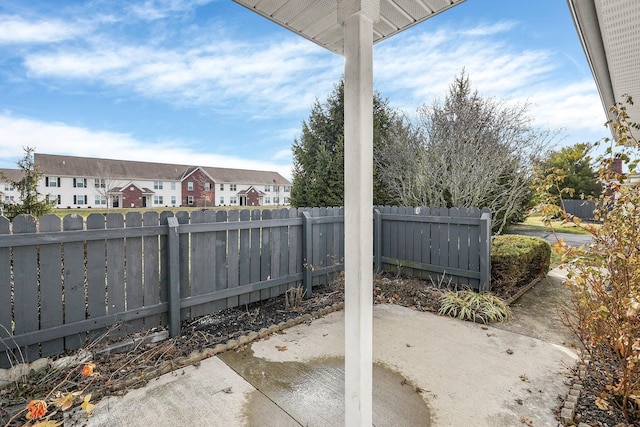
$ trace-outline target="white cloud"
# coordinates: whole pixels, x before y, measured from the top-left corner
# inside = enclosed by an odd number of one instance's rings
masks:
[[[329,91],[342,70],[340,58],[333,59],[320,48],[306,41],[295,39],[275,41],[264,45],[254,45],[226,40],[213,46],[207,45],[186,49],[181,48],[167,49],[150,46],[97,43],[87,48],[61,48],[54,52],[29,54],[24,63],[31,77],[47,79],[100,83],[124,92],[134,92],[145,97],[159,99],[170,104],[187,105],[209,105],[220,108],[236,103],[252,106],[246,114],[273,115],[274,111],[298,111],[309,108],[318,90],[324,88]],[[280,106],[273,110],[273,104]]]
[[[140,4],[134,4],[130,6],[131,13],[141,19],[150,21],[164,18],[174,13],[188,11],[198,6],[202,6],[216,0],[147,0]]]
[[[0,45],[5,44],[27,44],[54,43],[74,38],[85,32],[84,28],[76,23],[65,22],[57,19],[46,19],[33,21],[29,21],[17,16],[12,16],[4,15],[0,17]]]
[[[60,123],[52,123],[17,117],[5,112],[0,114],[0,129],[3,129],[3,134],[0,138],[0,158],[5,159],[0,168],[15,168],[15,163],[23,154],[22,147],[34,147],[38,153],[70,155],[75,156],[145,161],[181,164],[195,164],[207,166],[276,171],[289,179],[291,175],[291,166],[267,161],[259,161],[212,153],[193,152],[186,143],[179,141],[140,141],[127,134],[92,130]]]

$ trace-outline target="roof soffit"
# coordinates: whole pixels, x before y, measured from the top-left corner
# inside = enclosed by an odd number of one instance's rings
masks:
[[[237,3],[259,14],[293,32],[335,53],[343,55],[344,43],[344,37],[343,28],[338,19],[338,0],[233,0]],[[379,42],[440,13],[464,1],[465,0],[380,0],[380,19],[374,23],[374,43]]]

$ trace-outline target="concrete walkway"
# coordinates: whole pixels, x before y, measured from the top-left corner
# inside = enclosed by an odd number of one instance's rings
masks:
[[[561,297],[561,274],[552,270],[548,280],[541,281],[516,303],[514,320],[497,327],[469,323],[392,305],[374,306],[374,422],[375,426],[518,426],[530,421],[533,426],[558,426],[554,412],[562,403],[558,397],[567,394],[566,375],[577,359],[575,352],[568,345],[572,339],[554,314]],[[343,384],[344,311],[339,311],[256,342],[241,352],[230,352],[202,361],[199,367],[188,367],[151,381],[146,387],[132,391],[123,397],[113,397],[99,402],[87,426],[342,426],[344,409]]]

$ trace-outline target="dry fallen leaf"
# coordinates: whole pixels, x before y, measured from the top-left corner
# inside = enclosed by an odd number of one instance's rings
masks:
[[[526,374],[523,374],[518,377],[524,382],[528,382],[529,380]]]
[[[509,347],[506,351],[506,353],[511,355],[512,354],[515,352],[511,349]]]
[[[287,346],[283,346],[277,345],[275,346],[278,351],[285,351],[287,350]]]
[[[609,405],[607,401],[599,397],[595,399],[595,403],[599,409],[603,410],[607,410],[609,409]]]
[[[521,423],[526,425],[529,426],[533,426],[533,421],[523,416],[521,418]]]

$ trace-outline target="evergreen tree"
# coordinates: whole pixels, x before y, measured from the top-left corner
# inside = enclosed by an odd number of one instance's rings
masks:
[[[324,104],[316,100],[311,111],[308,121],[303,122],[302,133],[299,140],[295,140],[293,146],[293,182],[290,201],[293,206],[342,206],[344,202],[344,81],[340,80]],[[393,113],[386,100],[382,100],[379,94],[374,93],[374,146],[380,145],[387,135],[392,124]],[[394,201],[379,177],[379,171],[374,161],[374,204],[390,204]]]
[[[22,172],[22,179],[18,181],[12,180],[3,175],[3,179],[8,182],[20,192],[20,202],[11,204],[3,204],[4,212],[5,216],[11,219],[21,214],[30,214],[36,217],[39,217],[52,211],[55,202],[48,200],[48,197],[42,197],[38,190],[38,184],[43,176],[35,162],[33,153],[35,148],[23,147],[25,153],[23,158],[17,162],[17,166]]]
[[[584,196],[589,196],[598,197],[601,192],[601,186],[597,181],[597,174],[592,167],[593,161],[590,155],[593,148],[592,144],[586,143],[578,143],[571,146],[563,148],[558,151],[553,151],[541,162],[537,166],[537,174],[540,178],[544,178],[547,174],[552,172],[556,173],[560,169],[565,177],[563,182],[563,186],[572,192],[572,198],[578,199]],[[555,187],[549,191],[556,196],[558,191]]]

